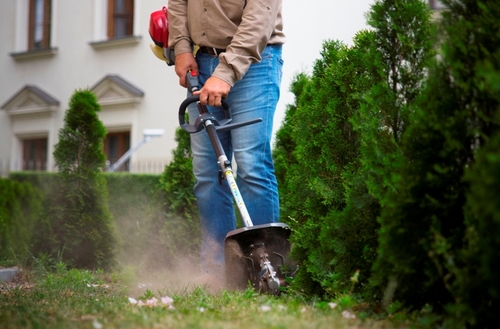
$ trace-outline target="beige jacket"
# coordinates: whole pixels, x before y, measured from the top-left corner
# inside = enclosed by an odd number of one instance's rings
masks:
[[[283,0],[168,0],[169,47],[173,48],[176,55],[192,51],[192,45],[212,47],[227,50],[219,56],[220,63],[212,74],[233,86],[236,81],[242,79],[251,64],[261,61],[261,53],[267,44],[282,44],[285,40],[281,13]]]

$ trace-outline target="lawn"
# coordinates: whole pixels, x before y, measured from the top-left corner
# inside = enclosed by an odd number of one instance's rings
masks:
[[[0,282],[0,328],[169,328],[281,328],[285,329],[300,328],[414,328],[396,316],[391,319],[379,317],[374,313],[362,308],[347,296],[335,301],[322,301],[305,297],[297,292],[288,292],[278,296],[257,294],[251,288],[244,291],[225,291],[211,292],[207,287],[188,284],[179,284],[170,279],[168,273],[158,274],[142,282],[130,271],[115,273],[94,272],[83,270],[69,269],[60,262],[50,271],[39,269],[23,270],[9,283]]]

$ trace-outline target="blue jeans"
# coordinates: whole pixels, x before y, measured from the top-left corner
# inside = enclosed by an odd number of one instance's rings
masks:
[[[242,80],[236,82],[226,99],[229,104],[233,123],[262,117],[262,122],[219,133],[219,138],[229,161],[234,157],[237,165],[236,176],[238,186],[254,225],[279,222],[279,203],[277,185],[272,159],[271,144],[273,120],[279,97],[283,63],[281,55],[282,45],[271,45],[266,47],[262,55],[262,61],[252,65]],[[224,240],[227,233],[236,228],[236,218],[232,195],[226,180],[220,185],[218,179],[220,167],[206,131],[202,131],[191,135],[191,146],[193,154],[193,170],[196,180],[194,191],[201,218],[202,236],[201,264],[206,271],[221,269],[224,263]],[[196,54],[201,85],[209,78],[218,64],[218,59],[206,54]],[[191,104],[188,108],[191,125],[199,114],[195,104]],[[208,107],[209,111],[216,117],[222,119],[222,108]]]

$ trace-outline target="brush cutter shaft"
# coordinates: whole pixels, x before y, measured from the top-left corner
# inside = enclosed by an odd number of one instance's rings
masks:
[[[223,174],[227,181],[236,204],[240,212],[243,222],[246,227],[252,227],[253,223],[242,197],[234,177],[230,162],[227,157],[221,144],[218,136],[217,131],[223,131],[233,129],[262,121],[260,118],[234,124],[229,124],[231,117],[228,103],[224,100],[222,101],[225,117],[223,120],[219,121],[209,112],[206,106],[199,103],[199,96],[193,96],[186,99],[181,105],[179,111],[179,123],[182,128],[189,133],[194,133],[205,129],[207,133],[218,160],[219,165]],[[196,121],[195,125],[190,125],[185,122],[185,113],[188,105],[197,101],[199,116]]]
[[[253,223],[238,188],[231,169],[230,167],[225,169],[224,174],[227,181],[231,190],[233,197],[240,212],[243,222],[246,227],[250,227],[253,226]],[[227,162],[227,157],[226,160]]]
[[[204,124],[207,132],[209,136],[212,146],[217,156],[219,165],[223,174],[227,181],[234,199],[241,214],[245,226],[253,226],[253,224],[245,204],[241,196],[241,194],[234,178],[232,169],[229,161],[226,156],[217,134],[217,130],[211,121],[207,120]]]
[[[206,120],[203,124],[208,135],[213,148],[216,155],[217,159],[220,159],[221,156],[224,156],[226,161],[227,161],[227,156],[226,158],[224,150],[223,148],[218,137],[216,128],[213,123],[212,120]],[[222,169],[223,171],[224,169],[225,163],[219,161],[219,163]]]
[[[249,214],[238,187],[236,183],[230,163],[224,151],[217,134],[217,130],[213,124],[211,120],[206,120],[204,124],[213,148],[216,154],[220,168],[229,185],[231,192],[242,217],[243,223],[248,227],[253,225],[252,221]]]

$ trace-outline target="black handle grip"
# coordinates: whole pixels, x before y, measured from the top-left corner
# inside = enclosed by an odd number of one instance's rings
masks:
[[[200,113],[200,115],[197,119],[194,125],[186,123],[185,118],[186,110],[188,106],[192,103],[199,101],[199,95],[191,96],[185,99],[181,104],[179,108],[178,118],[181,128],[191,134],[201,131],[204,128],[203,123],[205,120],[209,119],[213,120],[216,124],[223,124],[227,123],[231,121],[231,116],[228,102],[224,99],[222,99],[222,106],[224,113],[225,118],[219,123],[208,111],[204,113]]]

